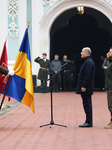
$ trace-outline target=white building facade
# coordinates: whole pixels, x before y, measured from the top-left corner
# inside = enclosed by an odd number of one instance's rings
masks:
[[[70,9],[75,8],[79,6],[82,6],[92,8],[97,10],[104,14],[112,23],[112,0],[1,0],[0,3],[0,51],[2,51],[3,45],[7,35],[8,35],[7,45],[8,55],[8,60],[9,68],[12,69],[19,49],[19,47],[23,38],[23,36],[29,20],[30,20],[31,17],[31,21],[29,29],[29,37],[31,54],[32,64],[32,71],[34,75],[38,73],[39,65],[38,65],[33,61],[37,56],[41,57],[43,52],[47,52],[48,58],[50,58],[50,30],[55,20],[64,12]]]

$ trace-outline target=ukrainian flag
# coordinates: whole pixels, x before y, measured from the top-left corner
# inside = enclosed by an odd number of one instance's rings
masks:
[[[34,99],[33,84],[32,77],[31,64],[30,51],[29,42],[28,33],[28,29],[26,29],[23,40],[20,47],[16,60],[13,70],[15,71],[15,75],[13,76],[9,85],[8,91],[7,91],[6,95],[11,97],[24,104],[28,106],[32,109],[32,110],[34,114]],[[8,80],[3,92],[4,94],[6,89],[9,80]]]

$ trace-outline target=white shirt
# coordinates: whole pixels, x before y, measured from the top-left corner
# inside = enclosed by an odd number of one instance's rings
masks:
[[[66,62],[68,60],[62,59]]]
[[[44,62],[46,62],[46,59],[43,59]]]

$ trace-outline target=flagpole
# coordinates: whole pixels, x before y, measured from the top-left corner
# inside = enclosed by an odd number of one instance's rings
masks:
[[[7,86],[3,97],[1,102],[0,109],[1,110],[5,97],[10,83],[12,77],[10,75],[9,81]],[[7,41],[8,35],[7,35],[5,40],[5,44]]]
[[[5,97],[9,87],[10,81],[11,83],[12,76],[10,76],[9,79],[5,92],[1,102],[0,109],[1,110]]]
[[[9,87],[10,81],[11,83],[12,76],[10,76],[9,79],[5,92],[1,102],[0,109],[1,110],[5,97]],[[28,29],[31,21],[31,17],[28,23],[27,28]],[[7,35],[5,42],[7,41],[7,37],[8,37]]]

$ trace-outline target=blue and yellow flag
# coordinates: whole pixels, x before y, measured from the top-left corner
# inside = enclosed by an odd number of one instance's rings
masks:
[[[6,95],[11,97],[24,104],[29,106],[32,110],[34,114],[34,100],[33,83],[32,77],[31,64],[30,51],[29,42],[28,33],[28,29],[26,29],[23,40],[20,47],[16,60],[13,70],[15,71],[15,75],[12,78]],[[9,80],[8,80],[3,92],[4,94],[6,89]]]

